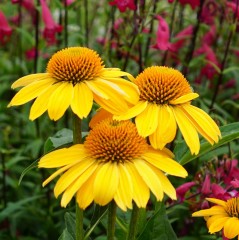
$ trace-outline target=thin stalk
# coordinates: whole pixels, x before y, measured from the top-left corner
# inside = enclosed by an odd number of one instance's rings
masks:
[[[39,55],[38,57],[39,43],[39,12],[38,8],[39,10],[39,4],[40,6],[39,0],[37,2],[37,6],[35,10],[36,11],[36,15],[35,30],[35,48],[34,63],[34,73],[38,72],[37,71],[38,63],[38,59]]]
[[[2,176],[3,174],[2,180],[2,184],[3,188],[2,192],[3,196],[3,207],[4,209],[7,205],[7,195],[6,197],[7,192],[6,177],[6,169],[5,162],[5,158],[4,154],[0,153],[0,155],[2,162]]]
[[[84,0],[85,17],[85,45],[88,46],[89,46],[89,30],[88,26],[89,28],[88,24],[89,26],[88,21],[88,1],[86,0]]]
[[[83,240],[84,238],[83,221],[83,210],[79,208],[79,206],[76,202],[76,240]],[[81,120],[76,114],[72,113],[73,115],[73,142],[74,144],[78,144],[82,143],[82,139],[81,124]]]
[[[140,210],[134,202],[133,207],[133,208],[131,216],[130,224],[129,228],[129,232],[127,240],[134,240],[136,239],[137,229],[138,224],[136,223],[138,223]]]
[[[107,236],[107,240],[114,240],[115,230],[116,214],[117,207],[115,202],[113,201],[112,200],[108,207],[108,227]]]
[[[223,70],[224,70],[227,59],[228,53],[229,53],[229,49],[232,39],[233,35],[235,31],[236,27],[235,28],[237,21],[237,15],[236,17],[238,10],[239,4],[239,0],[237,0],[236,5],[236,10],[234,14],[233,23],[234,26],[232,26],[230,31],[229,36],[227,40],[226,46],[223,59],[221,64],[220,73],[218,77],[215,89],[212,99],[210,107],[209,106],[210,111],[211,111],[213,107],[216,100],[216,98],[218,94],[220,85],[222,84],[223,76]]]
[[[64,14],[65,12],[64,21],[64,44],[66,48],[68,45],[68,27],[67,29],[68,23],[68,13],[67,0],[65,0],[64,3]]]
[[[197,22],[196,26],[195,26],[193,31],[191,43],[189,47],[189,51],[188,51],[186,56],[185,59],[184,64],[185,64],[182,71],[183,75],[184,73],[185,78],[188,72],[188,66],[192,59],[193,55],[196,45],[196,41],[200,25],[200,21],[201,15],[203,9],[203,5],[205,0],[200,0],[200,5],[197,14]]]

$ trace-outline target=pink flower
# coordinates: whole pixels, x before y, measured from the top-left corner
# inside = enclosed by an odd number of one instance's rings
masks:
[[[209,46],[210,46],[214,43],[216,36],[216,27],[217,26],[213,25],[211,27],[210,25],[210,30],[203,36],[202,41],[204,43],[208,45]]]
[[[228,80],[224,85],[224,88],[229,89],[227,88],[232,88],[236,87],[236,82],[238,82],[234,79],[232,79]]]
[[[188,182],[183,184],[177,188],[176,189],[177,198],[178,198],[180,202],[184,200],[186,192],[190,190],[193,185],[194,187],[195,183],[196,182]]]
[[[204,181],[202,185],[201,192],[202,193],[205,195],[209,194],[211,191],[211,186],[210,175],[208,174],[207,173]]]
[[[237,19],[239,19],[239,6],[238,9],[236,3],[232,2],[228,2],[227,0],[226,7],[227,11],[229,7],[233,12],[233,13],[237,13],[236,14]]]
[[[159,22],[157,31],[156,36],[156,43],[151,47],[153,48],[161,50],[167,50],[169,45],[169,41],[170,33],[169,28],[167,23],[164,19],[164,18],[158,15],[155,17],[157,18]]]
[[[123,18],[119,18],[114,22],[114,26],[113,27],[115,31],[119,29],[120,26],[123,22],[124,21]]]
[[[120,11],[121,12],[125,12],[127,7],[132,10],[136,10],[137,7],[136,6],[134,2],[134,0],[112,0],[114,1],[108,3],[112,6],[115,5],[116,5]]]
[[[75,2],[75,0],[66,0],[66,2],[67,7],[68,6]],[[65,1],[65,0],[62,0],[64,1]]]
[[[204,4],[200,18],[201,22],[205,23],[209,25],[210,25],[214,24],[214,20],[216,15],[217,15],[218,11],[218,6],[216,2],[214,1],[216,0],[210,0],[208,1]]]
[[[192,35],[193,31],[193,27],[194,26],[190,25],[181,31],[174,37],[175,41],[169,45],[169,50],[176,53],[182,48],[185,43],[186,40]]]
[[[4,14],[4,13],[0,11],[0,42],[3,44],[5,44],[9,39],[12,33],[12,29],[9,25],[7,19]]]
[[[42,8],[42,15],[43,21],[45,25],[44,31],[43,32],[43,36],[46,40],[48,44],[48,45],[52,45],[56,43],[56,39],[55,34],[61,32],[62,30],[62,26],[54,22],[53,18],[49,9],[45,1],[46,0],[40,0],[40,1]]]

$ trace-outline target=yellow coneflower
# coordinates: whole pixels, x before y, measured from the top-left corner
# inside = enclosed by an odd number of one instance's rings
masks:
[[[239,240],[239,198],[235,197],[225,201],[213,198],[205,198],[209,201],[216,204],[216,205],[208,209],[198,211],[192,214],[193,217],[205,217],[207,224],[208,229],[210,234],[223,230],[224,236],[229,239],[234,239],[237,235]]]
[[[84,209],[94,201],[96,203],[100,205],[105,205],[114,200],[119,207],[123,210],[127,210],[127,208],[132,208],[132,200],[136,203],[138,207],[145,208],[150,196],[150,190],[156,197],[158,201],[162,200],[165,192],[171,199],[176,199],[176,191],[168,179],[163,172],[176,176],[183,177],[187,176],[186,170],[178,163],[172,159],[172,154],[168,149],[156,150],[147,144],[145,139],[138,134],[136,127],[131,121],[117,121],[109,118],[102,121],[93,128],[83,144],[78,144],[71,147],[54,151],[42,157],[39,162],[39,168],[60,168],[43,183],[44,186],[57,176],[62,174],[55,186],[54,193],[56,197],[63,193],[61,203],[64,208],[71,200],[76,193],[76,199],[80,207]]]
[[[177,127],[178,126],[186,142],[190,149],[192,154],[198,154],[200,147],[198,132],[209,142],[213,144],[219,140],[220,132],[219,128],[209,115],[202,110],[196,107],[191,105],[191,100],[197,98],[198,94],[193,92],[189,84],[182,74],[173,68],[154,66],[145,69],[144,71],[137,76],[134,82],[138,87],[140,92],[140,98],[138,103],[121,116],[115,116],[115,119],[124,120],[136,117],[135,122],[140,135],[144,137],[149,136],[150,143],[155,148],[161,149],[175,138]]]
[[[22,77],[12,84],[12,88],[23,87],[12,99],[8,106],[21,105],[36,98],[31,108],[30,115],[30,119],[33,120],[39,117],[47,110],[51,119],[56,120],[62,117],[64,113],[70,105],[73,112],[79,116],[79,118],[87,117],[92,108],[93,100],[108,111],[115,114],[119,114],[129,109],[127,103],[134,104],[138,101],[138,89],[135,84],[122,78],[124,76],[131,76],[117,68],[105,68],[102,60],[96,52],[90,49],[83,47],[71,47],[59,51],[52,56],[48,63],[46,73],[42,73],[32,74]]]

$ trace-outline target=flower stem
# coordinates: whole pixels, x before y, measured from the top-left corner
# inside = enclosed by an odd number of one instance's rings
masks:
[[[78,203],[76,203],[76,240],[83,240],[84,238],[83,221],[83,210],[79,208]],[[77,115],[73,113],[73,142],[74,144],[78,144],[82,143],[82,139],[81,124],[81,120]]]
[[[133,208],[131,216],[130,224],[129,228],[129,232],[127,240],[134,240],[136,239],[137,229],[138,224],[136,223],[138,223],[140,210],[134,202],[133,207]]]
[[[107,236],[107,240],[114,240],[115,230],[116,214],[117,207],[115,202],[112,200],[108,207],[108,227]]]

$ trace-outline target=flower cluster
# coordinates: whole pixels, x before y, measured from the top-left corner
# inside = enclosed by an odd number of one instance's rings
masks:
[[[163,200],[164,193],[172,199],[176,200],[176,191],[164,173],[185,178],[188,174],[183,167],[173,159],[173,153],[165,146],[174,140],[178,126],[193,155],[200,151],[198,132],[211,144],[218,142],[221,134],[216,124],[207,113],[192,105],[191,101],[199,96],[193,92],[188,82],[178,70],[166,67],[156,66],[147,68],[135,78],[130,74],[117,68],[106,68],[100,56],[93,50],[83,47],[71,47],[59,51],[52,56],[47,65],[46,73],[30,74],[19,79],[13,83],[12,88],[23,87],[12,99],[9,106],[21,105],[35,99],[30,111],[30,120],[40,117],[46,110],[52,120],[59,120],[69,108],[81,119],[88,117],[92,109],[93,102],[97,103],[105,112],[91,125],[92,129],[83,144],[76,144],[71,147],[54,151],[43,156],[39,162],[39,167],[48,168],[60,168],[43,183],[44,186],[62,173],[54,189],[55,196],[62,194],[61,205],[65,207],[75,194],[80,208],[85,209],[93,202],[101,205],[105,205],[114,200],[123,211],[132,207],[133,200],[140,207],[145,208],[149,199],[151,191],[159,202]],[[135,124],[129,120],[135,117]],[[127,76],[131,81],[122,78]]]

